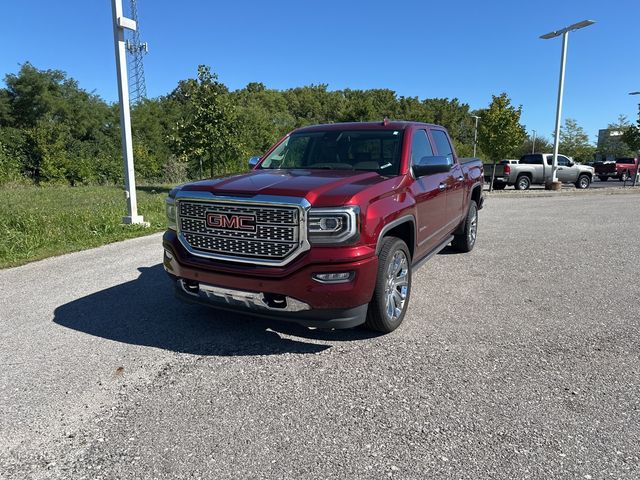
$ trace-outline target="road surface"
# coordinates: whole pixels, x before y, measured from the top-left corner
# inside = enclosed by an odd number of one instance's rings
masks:
[[[470,255],[443,251],[415,273],[411,305],[402,327],[391,335],[377,336],[360,329],[328,332],[275,324],[176,302],[161,267],[160,236],[154,235],[0,271],[0,477],[4,479],[50,478],[135,479],[168,478],[238,479],[395,478],[411,479],[640,478],[640,322],[638,194],[524,197],[490,196],[481,212],[477,247]]]

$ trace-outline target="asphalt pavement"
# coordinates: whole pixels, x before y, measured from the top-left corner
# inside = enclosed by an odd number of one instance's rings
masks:
[[[160,236],[154,235],[0,271],[0,478],[139,479],[163,478],[242,479],[390,478],[413,479],[640,479],[640,381],[639,194],[595,194],[534,196],[491,195],[480,213],[478,244],[471,254],[440,253],[414,274],[412,301],[403,325],[391,335],[378,336],[361,329],[342,331],[309,330],[183,304],[174,299],[161,265]]]

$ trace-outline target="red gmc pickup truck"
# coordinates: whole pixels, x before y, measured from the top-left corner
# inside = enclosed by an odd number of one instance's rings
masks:
[[[478,210],[482,208],[483,166],[479,159],[458,159],[446,130],[441,126],[411,122],[385,121],[381,122],[320,125],[297,129],[283,138],[262,157],[250,159],[251,172],[189,183],[172,189],[167,200],[168,229],[163,237],[165,269],[176,285],[176,295],[183,300],[290,321],[307,326],[326,328],[347,328],[362,324],[377,331],[390,332],[401,324],[409,303],[412,271],[450,243],[459,252],[470,252],[477,240]]]

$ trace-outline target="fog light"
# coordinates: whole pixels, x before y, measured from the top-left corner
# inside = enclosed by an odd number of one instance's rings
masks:
[[[353,272],[332,272],[330,273],[315,273],[313,276],[314,280],[323,283],[342,283],[350,281],[353,277]]]
[[[174,257],[173,258],[173,254],[168,250],[166,249],[165,248],[164,253],[166,257],[169,261],[172,261]]]

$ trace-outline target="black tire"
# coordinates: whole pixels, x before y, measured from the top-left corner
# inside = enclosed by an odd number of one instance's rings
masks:
[[[517,190],[526,190],[530,188],[531,184],[531,179],[526,175],[522,174],[516,179],[515,188]]]
[[[466,218],[463,225],[461,233],[454,235],[454,238],[452,242],[452,247],[459,252],[466,253],[471,251],[474,247],[477,237],[478,215],[478,211],[476,202],[472,200],[470,204]]]
[[[504,190],[507,185],[506,183],[502,182],[494,181],[493,185],[493,189],[496,190]]]
[[[629,175],[628,172],[625,171],[624,173],[623,171],[619,178],[620,181],[625,182],[629,179]]]
[[[591,182],[591,178],[587,175],[580,175],[577,180],[575,184],[576,188],[581,189],[585,189],[589,188]]]
[[[411,255],[405,242],[395,237],[385,237],[382,242],[382,246],[378,258],[378,269],[374,293],[368,308],[365,326],[370,329],[385,333],[389,333],[396,329],[402,322],[409,303],[411,290]],[[395,264],[398,259],[404,258],[405,264]],[[398,297],[402,304],[398,310],[397,306]],[[393,284],[392,279],[400,280],[398,284]]]
[[[598,176],[599,180],[604,182],[608,180],[609,177],[605,176],[599,176],[599,178]]]

